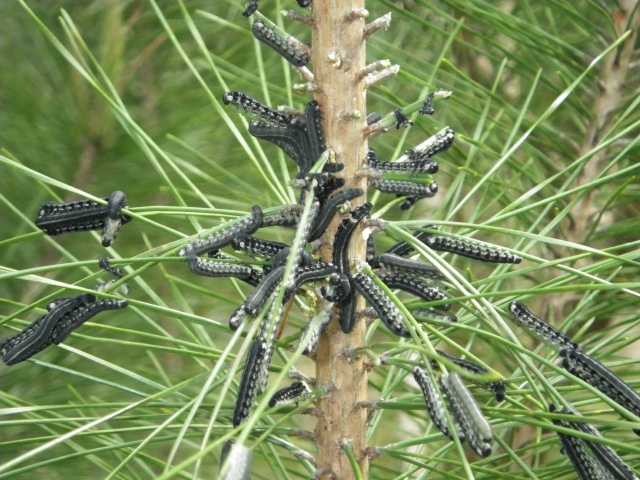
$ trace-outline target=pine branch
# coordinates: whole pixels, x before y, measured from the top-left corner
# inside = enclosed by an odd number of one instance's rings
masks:
[[[366,94],[364,82],[356,76],[366,65],[364,33],[365,18],[354,14],[364,7],[364,0],[334,1],[313,3],[313,50],[314,82],[317,88],[317,98],[324,111],[324,127],[328,147],[335,152],[336,161],[344,164],[345,188],[361,188],[366,196],[367,181],[354,175],[362,167],[367,148],[363,135],[363,120],[366,116]],[[343,442],[348,441],[358,459],[364,479],[368,477],[368,459],[363,454],[367,446],[366,424],[367,410],[360,406],[367,398],[367,374],[364,368],[364,357],[351,353],[364,346],[366,327],[364,321],[358,321],[353,331],[347,334],[342,332],[338,323],[334,321],[321,340],[318,351],[316,368],[317,382],[327,388],[327,394],[317,403],[320,413],[316,430],[318,449],[318,470],[328,472],[323,478],[356,478],[348,458],[342,448]],[[349,247],[349,259],[363,260],[366,247],[364,238],[360,232],[355,233]],[[336,218],[321,240],[326,245],[321,251],[322,258],[331,261],[333,240],[340,218]],[[360,112],[360,116],[349,118],[345,112]],[[364,302],[361,298],[358,303],[358,312],[364,308]]]

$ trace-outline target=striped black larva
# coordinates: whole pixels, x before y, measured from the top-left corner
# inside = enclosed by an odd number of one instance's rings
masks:
[[[580,349],[579,345],[564,334],[535,315],[527,306],[520,302],[515,301],[509,304],[509,312],[512,319],[519,325],[524,327],[530,333],[546,344],[558,350],[565,349]]]
[[[563,357],[563,365],[571,374],[588,383],[615,402],[631,412],[640,418],[640,395],[625,382],[613,372],[596,360],[579,349],[564,348],[560,352],[561,357]],[[637,429],[633,431],[640,436],[640,430]]]
[[[440,235],[431,235],[422,240],[425,244],[434,250],[447,252],[463,256],[465,257],[490,263],[500,263],[519,264],[523,259],[509,252],[497,247],[469,240],[463,240]]]
[[[432,371],[428,370],[421,366],[416,366],[413,371],[413,375],[416,382],[419,386],[423,394],[429,415],[432,420],[434,425],[447,437],[452,440],[454,438],[447,421],[444,403],[435,383],[435,377]]]
[[[274,29],[265,25],[262,21],[257,20],[253,23],[252,30],[255,38],[271,48],[296,67],[302,67],[308,64],[310,60],[309,56],[295,45],[277,34]]]
[[[250,414],[254,404],[257,391],[262,364],[268,347],[262,338],[257,338],[252,342],[246,361],[241,381],[233,417],[233,426],[236,427],[246,421]]]
[[[468,388],[464,384],[459,376],[455,372],[450,374],[441,376],[441,385],[448,397],[452,410],[454,416],[471,447],[479,456],[486,457],[490,455],[492,449],[491,444],[493,440],[493,434],[490,426]]]
[[[400,310],[374,282],[369,276],[363,273],[359,273],[353,277],[355,288],[365,299],[370,306],[374,308],[380,319],[391,332],[400,337],[409,338],[410,334],[404,323],[404,318]]]
[[[103,229],[102,244],[107,248],[115,239],[121,225],[131,221],[131,217],[123,216],[121,210],[128,206],[125,194],[120,191],[114,191],[109,197],[102,199],[108,202],[106,206],[90,200],[86,200],[64,203],[48,202],[41,207],[35,223],[45,234],[53,236],[69,232],[75,232],[96,230]]]
[[[204,238],[199,238],[194,241],[187,244],[179,253],[179,255],[188,257],[201,255],[205,253],[220,249],[230,244],[237,235],[242,234],[253,234],[262,226],[263,220],[263,214],[260,206],[254,205],[252,208],[252,213],[239,219],[227,224],[221,229]]]
[[[307,384],[303,382],[295,382],[289,386],[277,391],[272,397],[269,402],[269,407],[274,408],[272,407],[288,405],[296,403],[305,398],[311,393],[311,390]]]

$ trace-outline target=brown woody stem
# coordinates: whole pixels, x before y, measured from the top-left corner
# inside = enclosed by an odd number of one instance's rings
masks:
[[[337,162],[344,163],[345,188],[362,188],[366,193],[367,179],[354,174],[362,168],[368,144],[363,136],[366,114],[366,94],[364,81],[357,75],[366,65],[364,34],[365,22],[363,16],[354,14],[364,8],[364,0],[326,0],[313,3],[312,59],[317,99],[324,114],[324,129],[328,148],[335,152]],[[362,453],[366,448],[366,428],[367,410],[357,405],[366,400],[367,378],[363,357],[352,358],[347,354],[364,345],[366,326],[364,321],[359,321],[351,334],[343,334],[336,320],[329,327],[320,342],[317,354],[316,374],[318,385],[326,388],[327,394],[317,403],[320,412],[316,433],[318,448],[317,469],[324,472],[322,478],[354,479],[354,474],[348,458],[341,446],[348,442],[356,456],[361,457],[360,466],[364,478],[368,478],[368,461]],[[320,253],[325,261],[331,261],[333,237],[340,219],[336,219],[324,235],[325,245]],[[357,232],[353,237],[349,250],[350,258],[365,260],[365,240]],[[354,201],[354,206],[365,201],[362,197]],[[361,112],[360,116],[347,114],[355,111]],[[361,298],[360,310],[365,307]]]

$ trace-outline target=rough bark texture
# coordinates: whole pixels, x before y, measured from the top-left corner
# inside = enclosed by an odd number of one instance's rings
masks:
[[[364,19],[345,20],[355,8],[364,8],[364,0],[326,0],[313,3],[313,69],[317,88],[316,97],[324,114],[324,128],[328,148],[335,152],[337,162],[344,163],[345,188],[359,187],[366,191],[366,179],[355,177],[355,172],[362,167],[367,146],[363,136],[366,114],[364,82],[357,79],[357,72],[365,66]],[[334,321],[323,336],[318,349],[316,373],[318,385],[328,387],[328,394],[318,404],[320,415],[317,427],[318,471],[324,472],[321,478],[337,478],[343,480],[355,478],[352,468],[341,446],[343,441],[350,442],[356,455],[360,456],[366,445],[366,409],[359,407],[358,402],[366,400],[367,376],[363,366],[363,358],[354,358],[350,352],[364,344],[365,324],[360,320],[352,333],[346,335],[341,331],[338,321]],[[365,259],[365,241],[357,231],[351,243],[350,258]],[[328,242],[321,252],[326,261],[331,259],[331,244],[339,220],[336,219],[323,238]],[[367,458],[363,458],[360,463],[364,478],[368,478]],[[359,119],[345,119],[349,111],[359,111],[363,116]],[[366,201],[361,198],[353,202],[354,206]]]

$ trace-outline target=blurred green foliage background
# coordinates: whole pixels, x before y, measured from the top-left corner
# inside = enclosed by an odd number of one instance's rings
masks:
[[[372,19],[391,10],[393,26],[368,41],[369,61],[388,58],[401,66],[401,74],[369,93],[369,109],[383,114],[420,100],[423,89],[447,88],[455,93],[449,101],[438,103],[435,117],[420,118],[412,129],[392,132],[372,143],[381,158],[393,159],[447,124],[457,132],[457,145],[440,160],[440,196],[403,215],[391,207],[384,219],[452,221],[491,225],[511,231],[541,233],[544,242],[485,231],[475,237],[520,249],[538,258],[524,275],[449,258],[490,301],[504,301],[503,291],[531,292],[558,325],[569,319],[571,331],[600,348],[621,323],[630,327],[618,348],[636,344],[640,334],[636,295],[616,289],[595,292],[579,274],[561,281],[570,290],[560,306],[548,298],[561,272],[544,263],[551,260],[580,269],[603,258],[596,251],[614,246],[614,259],[597,273],[638,292],[637,259],[640,210],[637,174],[640,122],[637,39],[620,105],[608,115],[593,145],[587,142],[590,129],[600,121],[597,103],[605,67],[600,62],[549,117],[548,108],[616,38],[613,14],[596,1],[562,2],[452,0],[368,1]],[[147,217],[187,236],[218,223],[215,209],[210,217],[162,212],[162,206],[177,206],[176,190],[190,208],[206,207],[196,188],[219,210],[248,211],[252,203],[271,208],[282,203],[247,157],[247,152],[179,55],[149,3],[141,0],[82,1],[27,1],[37,16],[68,47],[72,47],[58,18],[63,7],[115,87],[133,119],[169,155],[174,165],[163,164],[176,187],[174,191],[119,122],[104,100],[60,54],[18,2],[0,1],[0,145],[3,155],[63,183],[100,197],[116,189],[126,191],[131,207],[158,206],[157,215]],[[103,426],[104,434],[88,435],[72,445],[46,452],[43,478],[96,478],[96,467],[105,476],[129,450],[117,446],[130,440],[133,446],[180,405],[200,393],[200,376],[207,373],[231,336],[222,328],[212,330],[204,318],[223,324],[248,290],[228,282],[194,278],[175,260],[140,273],[132,296],[151,305],[162,299],[174,313],[145,309],[108,316],[101,327],[88,326],[71,338],[71,347],[101,358],[97,362],[55,347],[37,357],[45,363],[0,368],[3,407],[34,407],[38,413],[9,418],[5,431],[2,463],[115,408],[191,379],[193,386]],[[45,297],[60,291],[60,287],[27,277],[28,269],[63,264],[39,275],[66,284],[82,283],[97,267],[72,268],[75,261],[93,261],[106,254],[94,236],[72,234],[46,240],[33,226],[40,205],[56,194],[66,201],[78,199],[76,194],[50,188],[6,164],[0,165],[0,264],[5,275],[0,284],[2,337],[14,332],[4,326],[18,319],[22,327],[35,319]],[[300,81],[287,65],[254,43],[239,2],[194,0],[185,3],[227,86],[220,83],[190,33],[177,2],[158,2],[170,28],[218,102],[227,89],[243,90],[269,104],[301,108],[309,98],[291,93],[291,84]],[[181,237],[138,219],[123,229],[114,247],[118,255],[127,259]],[[122,478],[151,478],[160,473],[182,423],[176,422],[160,442],[119,474]],[[605,173],[629,169],[630,174],[604,183],[588,178],[586,190],[553,197],[576,186],[574,175],[596,149],[604,144]],[[212,407],[222,401],[228,410],[234,398],[208,397],[176,449],[180,460],[196,452]],[[467,332],[452,335],[470,350],[480,341],[484,360],[507,377],[517,366],[505,345],[491,346]],[[294,176],[293,164],[273,147],[248,143],[250,151],[274,164],[275,179],[294,200],[283,170]],[[306,43],[311,41],[308,27],[281,19],[279,10],[295,8],[295,1],[262,1],[260,11]],[[594,194],[588,205],[600,212],[590,232],[571,232],[575,203],[586,193]],[[523,455],[543,464],[551,442],[529,447],[534,434],[513,433],[504,438],[514,448],[532,448]],[[374,425],[373,445],[398,427],[390,414]],[[404,464],[381,458],[371,474],[387,479]],[[552,467],[539,478],[554,478],[571,470],[553,455]],[[567,258],[579,251],[559,240],[592,247],[585,259]],[[385,373],[373,372],[372,398],[384,388]],[[237,111],[228,114],[243,139],[251,141]],[[401,396],[416,392],[399,383],[389,395]],[[290,335],[306,321],[301,312],[295,312]],[[89,459],[58,461],[70,450]],[[292,478],[297,478],[295,460],[285,460]],[[497,408],[489,414],[498,423],[507,421]],[[170,169],[174,166],[188,176],[191,186]],[[507,473],[515,463],[509,458],[499,466]],[[627,455],[638,466],[640,458],[637,448]],[[380,196],[376,208],[383,208],[391,196]],[[217,459],[207,458],[207,472],[216,467]],[[388,246],[393,240],[383,236],[378,244]],[[481,470],[476,478],[497,478]],[[473,308],[460,318],[475,319]],[[510,152],[520,138],[524,144]]]

